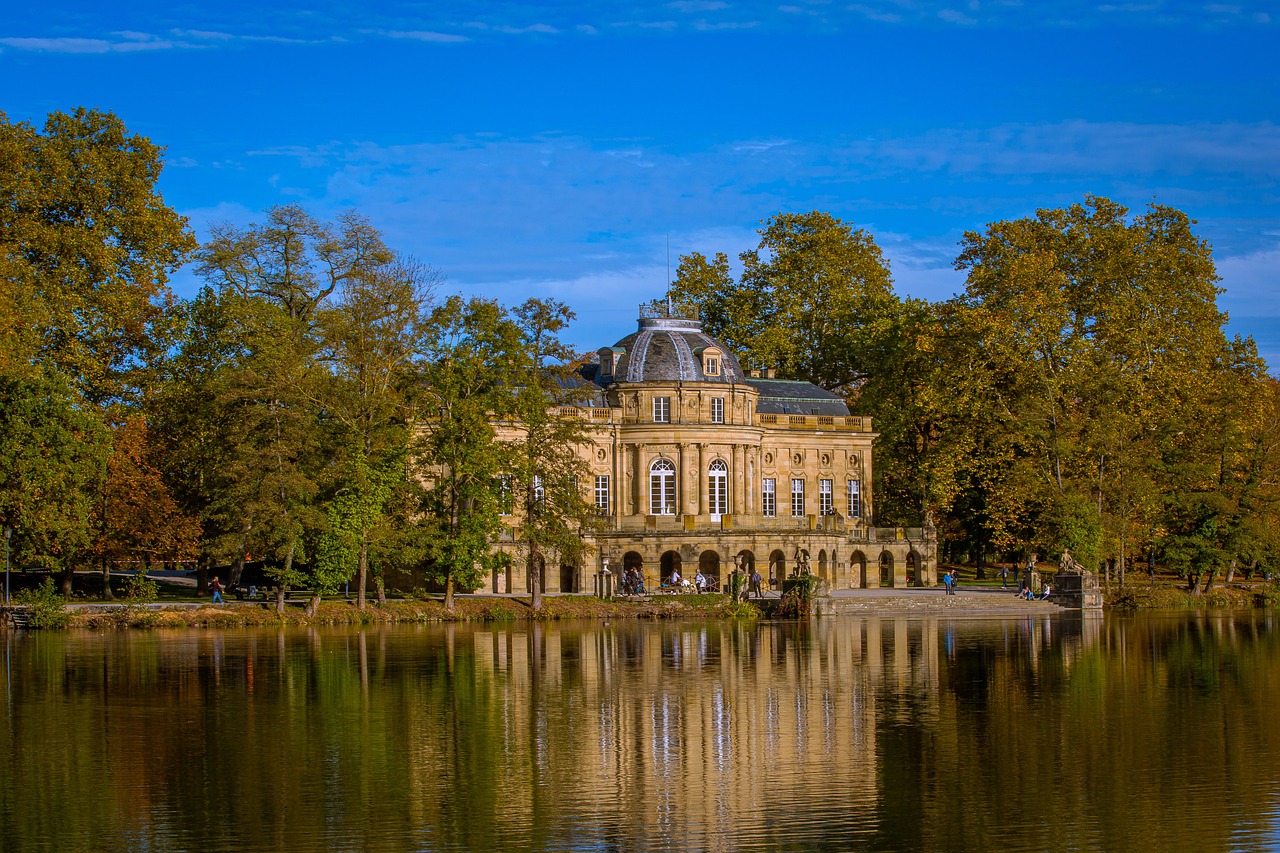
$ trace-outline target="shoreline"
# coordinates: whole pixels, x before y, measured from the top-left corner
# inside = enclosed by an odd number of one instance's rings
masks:
[[[54,629],[101,630],[144,628],[217,628],[274,626],[553,621],[575,619],[769,619],[778,618],[779,597],[752,599],[748,604],[734,604],[723,594],[655,595],[643,600],[615,599],[603,600],[587,595],[545,595],[541,612],[533,612],[529,595],[457,595],[453,612],[445,610],[442,599],[393,599],[381,606],[371,600],[362,611],[350,599],[324,599],[315,617],[308,616],[300,602],[291,601],[282,615],[276,612],[273,601],[231,601],[216,605],[202,602],[138,603],[108,602],[77,602],[65,605]],[[952,596],[937,588],[839,590],[814,602],[813,618],[837,618],[842,615],[952,615],[966,618],[1081,613],[1049,601],[1026,601],[1016,597],[1015,590],[996,587],[962,587]],[[1280,587],[1224,587],[1199,596],[1164,585],[1153,587],[1129,586],[1108,595],[1105,610],[1118,613],[1157,610],[1238,610],[1280,606]]]

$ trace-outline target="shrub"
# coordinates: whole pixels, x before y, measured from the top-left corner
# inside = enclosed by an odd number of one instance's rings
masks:
[[[153,602],[158,599],[159,587],[157,582],[140,573],[128,577],[125,581],[123,591],[123,597],[128,604],[140,604]]]
[[[66,600],[57,590],[52,578],[45,578],[39,587],[31,590],[24,590],[14,594],[14,603],[28,607],[28,627],[37,629],[56,628],[65,628],[70,622],[72,615],[65,610]]]

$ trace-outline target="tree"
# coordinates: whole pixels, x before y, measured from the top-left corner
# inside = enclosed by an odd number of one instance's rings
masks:
[[[166,205],[155,188],[162,168],[162,150],[140,135],[130,134],[115,114],[80,108],[70,114],[50,113],[42,132],[25,123],[11,123],[0,113],[0,268],[14,298],[0,299],[6,327],[2,364],[39,363],[66,376],[81,395],[96,406],[137,401],[169,343],[172,299],[166,285],[170,274],[196,245],[184,219]]]
[[[92,539],[91,517],[94,509],[94,487],[100,482],[110,448],[110,436],[96,414],[81,407],[69,383],[57,374],[37,374],[29,379],[0,374],[0,522],[12,528],[13,559],[17,564],[72,570],[75,558],[87,549]],[[69,579],[64,577],[64,594],[69,593]]]
[[[1006,412],[1021,455],[1033,466],[1034,476],[1016,498],[1017,505],[1035,508],[1032,536],[1043,541],[1081,535],[1091,523],[1101,527],[1100,555],[1117,558],[1122,576],[1125,558],[1160,510],[1162,489],[1200,465],[1184,435],[1200,429],[1193,419],[1211,415],[1207,405],[1228,348],[1216,303],[1217,279],[1209,247],[1191,231],[1192,221],[1179,211],[1154,204],[1131,221],[1126,208],[1093,195],[1067,209],[1038,211],[1034,218],[994,223],[984,233],[967,232],[956,266],[968,273],[966,292],[960,301],[976,322],[973,344],[999,356],[991,365],[1001,378],[989,384],[988,410]],[[1088,523],[1081,509],[1084,501],[1092,506]]]
[[[345,279],[336,304],[317,315],[321,334],[321,359],[329,374],[322,400],[325,412],[331,419],[336,478],[333,488],[347,506],[360,509],[341,513],[345,529],[358,537],[357,578],[357,605],[364,609],[371,542],[383,517],[382,506],[406,475],[407,450],[416,419],[410,407],[409,388],[415,364],[422,352],[427,316],[439,276],[431,267],[403,260],[392,260]],[[379,598],[384,597],[379,574]]]
[[[510,478],[513,497],[524,513],[518,542],[524,553],[532,591],[532,610],[541,610],[546,558],[555,557],[568,566],[581,562],[586,547],[579,532],[597,521],[594,506],[585,499],[582,483],[590,470],[576,449],[587,442],[588,422],[561,410],[562,406],[575,406],[585,389],[575,373],[576,357],[559,336],[575,314],[556,300],[529,299],[513,310],[522,336],[521,369],[514,375],[518,383],[513,389],[516,436]]]
[[[498,441],[494,421],[511,417],[515,399],[509,379],[519,370],[523,343],[520,330],[498,303],[482,299],[463,300],[455,295],[433,311],[423,365],[419,402],[423,415],[415,453],[426,486],[425,507],[430,532],[430,569],[433,579],[444,584],[446,610],[452,610],[455,587],[473,591],[482,581],[481,570],[491,569],[496,556],[491,547],[502,526],[500,484],[511,468],[510,448]]]
[[[153,560],[188,560],[196,554],[199,537],[199,522],[179,507],[151,459],[152,451],[146,421],[139,415],[134,415],[114,430],[112,452],[107,465],[106,487],[97,514],[98,535],[93,550],[102,562],[105,597],[110,598],[109,567],[112,561],[130,561],[138,563],[139,574],[149,570]]]
[[[867,232],[821,211],[799,214],[779,214],[763,223],[759,248],[742,253],[743,272],[737,284],[733,283],[723,253],[710,262],[698,254],[682,258],[672,295],[698,306],[704,319],[704,328],[757,366],[776,366],[784,376],[811,381],[829,390],[849,392],[866,377],[866,352],[874,326],[885,319],[895,303],[890,274],[874,238]]]

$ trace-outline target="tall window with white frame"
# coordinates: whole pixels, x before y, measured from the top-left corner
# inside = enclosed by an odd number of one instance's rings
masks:
[[[848,514],[849,518],[861,518],[860,480],[848,480]]]
[[[711,423],[724,424],[724,397],[716,397],[711,399]]]
[[[776,517],[776,478],[762,478],[762,495],[761,506],[763,517]]]
[[[821,516],[829,516],[834,514],[833,481],[829,479],[821,479],[819,482],[819,511]]]
[[[594,495],[597,514],[601,516],[608,516],[610,513],[610,504],[609,475],[596,475]]]
[[[532,482],[532,494],[534,502],[540,504],[545,502],[545,489],[541,475],[534,475]]]
[[[805,515],[805,481],[801,478],[793,478],[791,481],[792,517],[801,517]]]
[[[659,458],[652,463],[650,470],[650,515],[674,515],[676,510],[676,468],[673,462],[664,458]]]
[[[662,396],[653,398],[653,421],[656,423],[669,423],[671,419],[670,406],[670,397]]]
[[[728,513],[727,466],[723,460],[715,460],[709,465],[708,476],[708,510],[713,520],[717,520],[722,516]]]

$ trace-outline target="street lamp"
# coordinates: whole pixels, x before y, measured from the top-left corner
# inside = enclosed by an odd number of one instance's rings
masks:
[[[5,578],[4,601],[5,606],[10,605],[10,541],[12,533],[12,527],[8,525],[4,526],[5,548]]]

